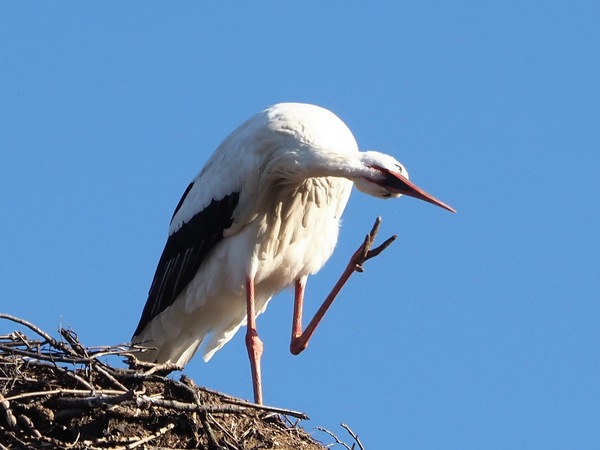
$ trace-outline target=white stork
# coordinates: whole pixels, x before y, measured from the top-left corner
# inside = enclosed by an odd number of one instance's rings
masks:
[[[202,354],[206,362],[230,340],[242,325],[247,325],[246,344],[250,360],[255,402],[262,403],[260,360],[263,346],[256,329],[256,317],[264,312],[271,297],[289,285],[295,287],[291,353],[298,354],[303,350],[317,325],[345,281],[371,254],[367,255],[371,242],[366,242],[353,257],[342,277],[304,332],[302,328],[303,293],[308,276],[317,273],[332,254],[338,238],[340,219],[353,185],[360,191],[379,198],[399,197],[404,194],[432,203],[453,212],[452,208],[426,193],[409,181],[406,169],[391,156],[373,151],[360,152],[351,131],[338,117],[328,110],[310,104],[285,103],[275,105],[253,116],[229,135],[217,149],[200,173],[187,188],[174,211],[165,248],[160,258],[144,309],[132,341],[149,349],[141,357],[150,361],[184,366],[204,342]]]

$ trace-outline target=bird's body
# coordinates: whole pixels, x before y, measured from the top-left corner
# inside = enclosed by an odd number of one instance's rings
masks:
[[[312,105],[287,103],[276,105],[252,117],[225,139],[187,189],[172,217],[167,243],[160,260],[140,322],[134,334],[133,342],[152,348],[143,355],[147,360],[184,366],[204,342],[203,357],[207,361],[248,321],[247,341],[255,380],[255,400],[262,400],[257,393],[255,366],[263,347],[256,333],[254,320],[266,307],[273,295],[290,285],[296,285],[296,302],[301,304],[304,285],[308,276],[317,272],[330,257],[337,242],[340,218],[348,200],[353,184],[362,191],[381,198],[397,197],[404,193],[450,208],[419,190],[410,183],[402,165],[389,156],[374,152],[359,152],[357,143],[347,126],[330,111]],[[258,357],[252,353],[260,343]]]
[[[324,142],[323,136],[331,136],[331,143],[350,152],[358,153],[358,147],[349,129],[329,111],[309,105],[280,105],[253,116],[224,141],[195,180],[173,216],[169,234],[173,235],[190,224],[191,220],[213,202],[224,204],[219,213],[234,219],[232,224],[221,230],[223,238],[206,253],[196,272],[168,307],[135,332],[135,341],[145,341],[158,350],[147,353],[146,358],[184,366],[208,336],[202,355],[206,361],[229,340],[246,321],[245,281],[248,275],[254,276],[257,314],[262,313],[272,295],[293,284],[295,279],[316,273],[330,257],[337,242],[340,217],[347,203],[353,184],[346,178],[332,177],[306,178],[300,166],[283,174],[278,172],[296,157],[297,141],[301,138],[308,146],[316,143],[310,135],[298,135],[308,125],[314,129],[333,122],[339,127],[319,130],[316,135]],[[282,152],[282,145],[269,145],[273,131],[282,142],[291,141],[289,151]],[[193,248],[198,240],[204,238],[200,232],[186,241],[183,250]],[[296,116],[308,109],[313,123],[308,124],[305,118],[300,125]],[[164,276],[159,265],[156,283]],[[236,204],[230,200],[232,195],[239,196]],[[215,223],[221,216],[216,215],[210,218]]]

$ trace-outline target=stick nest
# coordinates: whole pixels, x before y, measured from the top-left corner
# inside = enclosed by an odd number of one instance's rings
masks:
[[[0,319],[7,319],[25,326],[38,335],[33,340],[18,330],[0,337],[0,450],[17,448],[40,449],[130,449],[139,448],[276,449],[294,449],[321,450],[325,449],[296,424],[306,415],[297,412],[257,405],[197,386],[184,375],[178,380],[166,376],[174,367],[138,363],[134,356],[136,351],[126,346],[86,348],[81,345],[75,333],[71,330],[59,329],[61,340],[56,339],[24,320],[1,314]],[[131,368],[116,368],[105,361],[115,356],[128,358]]]

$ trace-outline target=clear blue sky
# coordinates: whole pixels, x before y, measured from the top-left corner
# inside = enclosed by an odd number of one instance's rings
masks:
[[[148,2],[1,2],[0,13],[0,310],[29,320],[52,332],[61,324],[73,326],[87,346],[127,342],[138,321],[175,205],[186,186],[221,140],[245,118],[271,104],[287,100],[315,103],[333,110],[351,127],[361,147],[391,153],[406,165],[414,181],[458,210],[456,215],[412,199],[381,201],[354,193],[347,210],[338,248],[326,268],[308,283],[309,304],[316,308],[377,215],[383,216],[382,236],[399,233],[398,242],[351,280],[304,354],[294,358],[288,351],[292,303],[289,291],[278,296],[257,323],[265,345],[264,364],[265,402],[304,411],[312,417],[305,427],[323,426],[345,436],[338,423],[345,422],[360,436],[366,448],[447,449],[600,449],[600,179],[600,3],[592,1],[462,1],[362,3],[354,2]],[[249,399],[252,393],[242,333],[206,364],[196,358],[186,370],[199,384]]]

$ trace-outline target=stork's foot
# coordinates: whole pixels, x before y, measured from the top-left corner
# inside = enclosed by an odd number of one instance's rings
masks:
[[[371,231],[366,236],[364,241],[351,258],[348,266],[357,272],[364,272],[363,264],[368,260],[377,256],[387,248],[397,237],[397,235],[393,235],[380,245],[373,249],[371,249],[379,230],[381,222],[381,217],[377,217]]]

